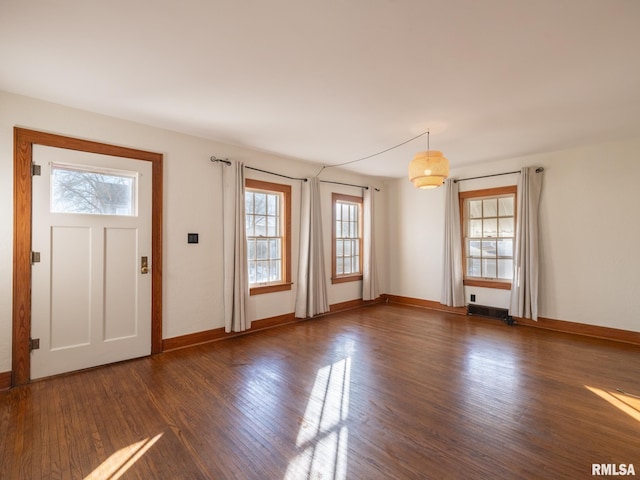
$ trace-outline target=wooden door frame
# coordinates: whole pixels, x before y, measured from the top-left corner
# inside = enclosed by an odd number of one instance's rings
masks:
[[[162,242],[163,198],[163,154],[155,153],[16,127],[14,127],[14,197],[13,288],[12,339],[12,364],[11,381],[12,387],[30,382],[31,365],[29,348],[31,329],[31,248],[32,226],[32,178],[33,148],[34,144],[146,161],[152,162],[152,264],[151,275],[152,279],[151,320],[151,354],[162,352]]]

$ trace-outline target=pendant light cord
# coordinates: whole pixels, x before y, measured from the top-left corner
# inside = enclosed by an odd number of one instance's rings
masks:
[[[376,153],[360,158],[342,163],[330,165],[324,165],[316,175],[317,178],[322,172],[326,168],[338,167],[362,161],[382,154],[397,148],[425,135],[427,135],[429,142],[429,130],[426,131],[415,136],[398,144]]]

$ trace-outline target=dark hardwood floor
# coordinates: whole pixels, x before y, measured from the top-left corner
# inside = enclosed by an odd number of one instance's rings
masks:
[[[592,478],[592,464],[632,464],[640,476],[640,398],[640,347],[520,326],[509,327],[495,320],[460,316],[400,305],[381,305],[363,308],[160,355],[44,380],[0,394],[0,478],[5,479],[290,479],[473,479]]]

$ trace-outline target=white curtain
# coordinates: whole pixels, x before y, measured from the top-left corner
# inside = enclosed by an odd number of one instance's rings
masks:
[[[458,183],[451,179],[446,179],[444,188],[445,194],[444,254],[443,257],[443,269],[441,303],[451,307],[457,307],[464,306],[464,293],[462,259],[461,230],[459,201],[458,194],[459,190]]]
[[[517,187],[517,213],[514,256],[514,276],[511,290],[509,314],[516,317],[538,319],[538,300],[539,248],[538,214],[542,183],[542,175],[535,172],[535,168],[524,167],[521,172]]]
[[[244,174],[244,164],[232,160],[230,165],[222,168],[223,192],[223,241],[224,263],[224,308],[225,332],[240,332],[250,328],[251,323],[247,316],[247,300],[249,296],[247,256],[246,251],[245,210],[244,187],[245,183]]]
[[[326,282],[322,226],[319,179],[315,178],[309,178],[302,185],[299,268],[295,312],[295,316],[299,318],[311,317],[329,311]]]
[[[364,190],[363,197],[363,269],[362,296],[363,300],[375,300],[379,295],[378,281],[375,261],[374,222],[374,188],[370,186]]]

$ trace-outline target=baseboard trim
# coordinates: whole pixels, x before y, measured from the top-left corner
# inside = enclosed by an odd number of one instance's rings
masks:
[[[640,345],[640,332],[636,332],[608,327],[591,325],[582,323],[559,320],[543,317],[539,317],[537,321],[529,319],[514,317],[516,324],[524,326],[596,338],[627,343],[636,345]],[[467,307],[448,307],[437,302],[415,298],[392,295],[387,295],[389,302],[420,307],[463,315],[467,314]]]
[[[592,325],[542,317],[538,317],[537,321],[530,319],[514,317],[515,322],[519,325],[536,328],[561,332],[602,339],[617,341],[636,345],[640,345],[640,332],[636,332],[608,327]]]
[[[541,317],[537,321],[516,317],[515,321],[518,325],[590,337],[627,343],[636,345],[640,345],[640,332],[638,332]],[[166,339],[163,340],[163,351],[168,351],[229,338],[308,319],[296,318],[294,313],[291,313],[253,321],[250,329],[243,332],[226,333],[223,328],[219,328]],[[330,311],[326,313],[313,318],[321,317],[348,310],[387,302],[419,307],[459,315],[467,315],[467,307],[449,307],[434,301],[402,296],[383,294],[377,300],[365,301],[358,299],[330,305]],[[0,390],[9,388],[11,384],[11,372],[0,373]]]
[[[6,390],[10,389],[11,385],[12,372],[10,371],[8,372],[0,372],[0,391]]]
[[[415,306],[440,311],[461,315],[467,315],[467,307],[450,307],[434,301],[395,295],[386,295],[387,298],[390,303],[398,303],[398,304]]]
[[[386,301],[386,296],[382,295],[377,300],[366,301],[359,299],[348,301],[330,305],[330,311],[324,314],[309,318],[296,318],[294,313],[290,313],[258,320],[253,321],[250,329],[242,332],[236,332],[226,333],[223,327],[194,333],[165,339],[163,341],[163,351],[169,351],[238,336],[247,334],[262,330],[287,324],[324,316],[348,310],[370,305],[378,304]]]
[[[365,301],[361,299],[352,300],[330,305],[330,311],[327,313],[330,314],[340,312],[347,310],[378,304],[382,303],[386,301],[386,295],[382,295],[374,300]]]
[[[293,313],[286,314],[253,321],[250,329],[242,332],[233,332],[227,333],[223,327],[194,333],[165,339],[163,341],[163,351],[169,351],[228,338],[230,338],[286,324],[301,320],[303,319],[296,319]]]

